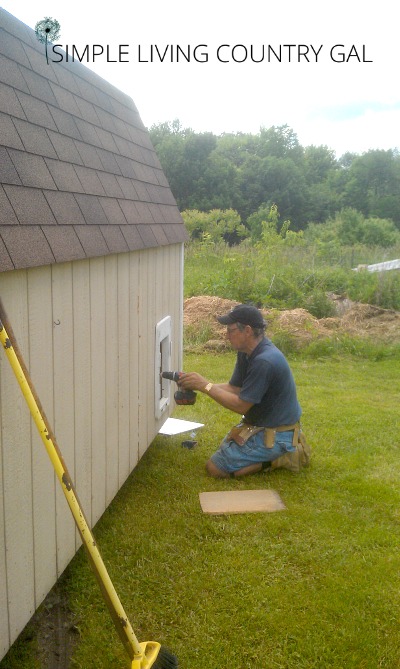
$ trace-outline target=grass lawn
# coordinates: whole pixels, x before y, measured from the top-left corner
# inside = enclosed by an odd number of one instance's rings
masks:
[[[180,446],[183,437],[157,437],[94,531],[107,568],[139,640],[158,640],[177,655],[182,669],[398,669],[400,665],[400,493],[398,482],[400,465],[400,359],[373,361],[350,356],[340,359],[290,360],[303,409],[303,428],[313,449],[312,465],[297,475],[281,470],[236,480],[213,480],[206,476],[204,463],[237,417],[200,393],[195,406],[177,408],[174,416],[205,423],[197,434],[198,446],[191,451]],[[130,666],[84,554],[80,551],[62,579],[81,635],[71,666],[82,669],[116,669]],[[203,490],[276,489],[287,507],[285,511],[227,516],[203,515],[198,496]],[[184,369],[200,371],[214,382],[229,380],[234,355],[186,354]],[[36,666],[13,659],[13,650],[0,665],[4,669]]]

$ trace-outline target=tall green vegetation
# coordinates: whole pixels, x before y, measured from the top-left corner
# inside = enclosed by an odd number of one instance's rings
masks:
[[[366,219],[360,212],[346,208],[324,224],[312,224],[304,231],[292,231],[290,220],[281,221],[277,206],[272,206],[269,210],[262,208],[250,218],[249,236],[239,244],[231,246],[224,241],[224,232],[218,223],[220,218],[215,211],[212,217],[205,217],[210,227],[195,236],[186,249],[185,297],[202,294],[215,295],[242,302],[250,301],[269,308],[304,308],[319,318],[333,315],[333,305],[327,294],[335,293],[353,300],[387,308],[400,309],[400,272],[371,273],[365,269],[355,270],[359,266],[384,260],[388,254],[392,257],[400,257],[400,235],[393,223],[384,219]],[[183,212],[184,219],[190,222],[189,229],[195,231],[196,212]],[[240,228],[240,219],[230,212],[228,218]]]

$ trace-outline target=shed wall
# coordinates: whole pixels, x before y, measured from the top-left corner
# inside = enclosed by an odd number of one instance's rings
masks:
[[[94,526],[158,432],[167,415],[156,421],[154,407],[155,328],[158,321],[170,314],[172,321],[172,366],[178,370],[181,362],[182,318],[182,296],[179,289],[183,284],[182,244],[0,274],[0,295],[41,403],[56,437],[89,523]],[[67,504],[8,362],[3,352],[0,361],[0,660],[7,651],[79,548],[80,540]]]

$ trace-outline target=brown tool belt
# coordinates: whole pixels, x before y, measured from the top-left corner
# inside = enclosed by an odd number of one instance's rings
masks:
[[[289,431],[293,431],[293,439],[292,444],[296,447],[299,439],[300,425],[299,421],[297,423],[289,425],[285,425],[272,428],[265,428],[264,442],[267,448],[272,448],[274,445],[276,433]]]
[[[232,428],[225,439],[235,441],[239,446],[243,446],[251,436],[259,432],[264,431],[264,443],[267,448],[271,448],[274,446],[275,438],[277,432],[293,431],[293,445],[296,446],[298,442],[300,429],[300,422],[290,425],[284,425],[272,428],[256,426],[245,423],[242,422]]]

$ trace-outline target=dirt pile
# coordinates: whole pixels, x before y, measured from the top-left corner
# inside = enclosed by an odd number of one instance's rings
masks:
[[[368,338],[386,343],[395,343],[400,342],[400,312],[380,308],[372,305],[355,303],[332,294],[331,298],[337,315],[333,317],[318,319],[304,309],[285,310],[267,309],[261,310],[267,322],[267,331],[270,337],[277,333],[286,333],[297,340],[300,347],[316,339],[331,337],[335,334],[347,334],[354,337]],[[235,306],[238,302],[213,296],[196,296],[184,300],[184,327],[198,330],[207,328],[208,341],[205,345],[206,348],[223,348],[227,345],[225,333],[226,329],[217,322],[215,317],[225,313]]]

